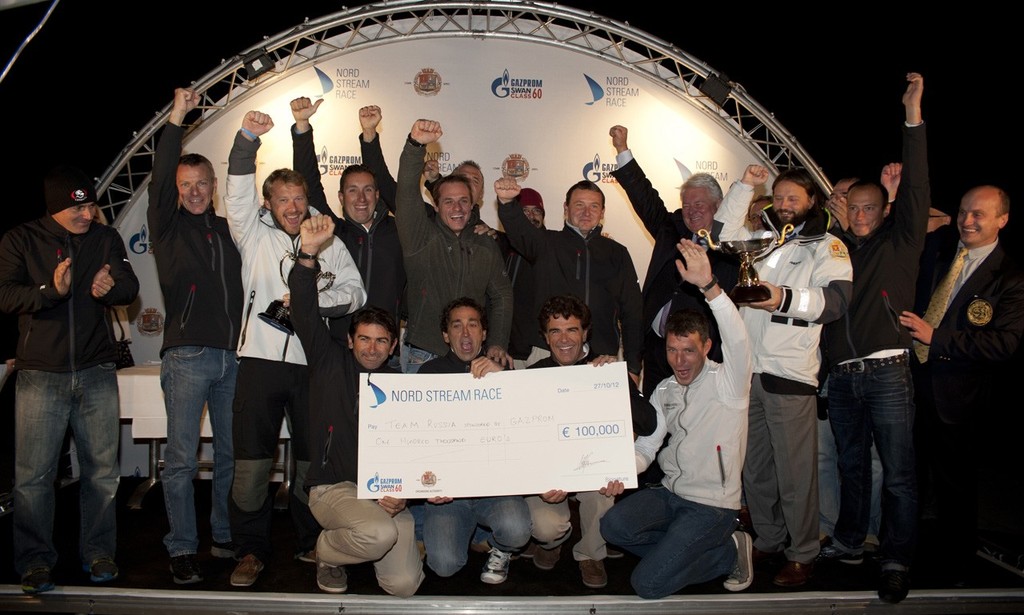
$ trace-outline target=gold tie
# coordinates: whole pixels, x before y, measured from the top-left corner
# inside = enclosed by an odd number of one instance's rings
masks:
[[[966,248],[961,247],[953,261],[949,270],[934,292],[923,318],[933,329],[939,325],[949,304],[953,289],[962,269],[968,252]],[[929,346],[915,341],[914,345],[915,353],[922,364],[928,361]]]

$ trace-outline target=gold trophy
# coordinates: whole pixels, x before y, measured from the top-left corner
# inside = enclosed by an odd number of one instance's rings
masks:
[[[276,299],[271,301],[269,305],[264,312],[258,313],[258,317],[264,322],[289,336],[294,335],[294,328],[290,319],[290,307],[286,306],[283,300]],[[333,272],[319,270],[316,276],[318,294],[331,288],[336,278]],[[284,263],[290,260],[294,262],[296,258],[295,253],[286,253],[279,263],[279,271],[281,279],[285,286],[288,286]]]
[[[771,228],[772,236],[739,240],[713,242],[707,230],[701,229],[697,234],[706,241],[710,249],[737,256],[740,262],[737,285],[728,294],[730,298],[737,305],[753,303],[764,301],[771,297],[769,289],[761,284],[754,263],[767,255],[786,241],[786,237],[794,228],[792,224],[786,224],[780,233]]]

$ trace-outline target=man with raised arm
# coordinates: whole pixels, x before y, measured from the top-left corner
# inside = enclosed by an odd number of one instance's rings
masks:
[[[320,315],[317,303],[317,272],[315,259],[300,258],[289,274],[291,318],[310,365],[310,408],[309,435],[311,450],[318,452],[306,477],[310,509],[323,529],[318,538],[316,549],[318,588],[329,593],[344,593],[348,588],[346,566],[364,562],[373,562],[379,586],[390,594],[402,597],[413,596],[423,579],[422,564],[414,536],[414,522],[404,500],[387,496],[377,500],[358,499],[356,489],[359,424],[359,373],[396,373],[386,364],[397,343],[398,327],[388,311],[376,306],[363,307],[351,316],[347,343],[332,336]],[[331,239],[335,225],[328,216],[313,216],[301,223],[300,250],[306,254],[317,254]]]
[[[299,97],[290,102],[295,123],[291,131],[293,147],[293,163],[295,170],[302,174],[310,188],[310,206],[330,216],[335,221],[335,233],[342,241],[356,263],[367,293],[367,305],[377,306],[389,311],[396,322],[400,322],[400,309],[406,285],[406,277],[396,223],[381,196],[376,175],[364,164],[350,165],[342,172],[338,193],[343,215],[338,217],[328,204],[319,170],[310,119],[322,103],[323,98],[313,103],[308,97]],[[344,325],[340,338],[344,338],[348,328],[347,318],[332,324]],[[363,113],[361,109],[359,121],[363,122]]]
[[[670,212],[628,147],[628,128],[616,124],[609,131],[616,153],[617,168],[612,174],[624,191],[633,209],[654,241],[654,246],[642,289],[644,340],[643,394],[648,397],[660,382],[672,372],[665,359],[663,326],[672,311],[689,307],[704,312],[711,328],[712,349],[709,356],[714,360],[721,362],[720,335],[710,309],[699,291],[691,285],[684,283],[677,272],[675,262],[679,256],[676,246],[683,237],[706,246],[706,242],[696,233],[705,229],[714,241],[718,240],[722,223],[713,219],[723,198],[723,192],[717,180],[708,173],[697,173],[686,179],[680,188],[680,209]],[[737,281],[738,265],[734,257],[718,252],[708,253],[713,270],[723,288],[731,289]]]
[[[438,140],[442,134],[441,126],[437,121],[417,120],[412,127],[401,156],[398,178],[396,218],[408,277],[408,318],[406,340],[409,363],[406,371],[415,372],[421,364],[446,352],[448,348],[437,327],[444,306],[455,298],[467,296],[486,306],[491,327],[487,356],[502,363],[507,363],[506,349],[512,320],[512,289],[504,270],[504,261],[495,241],[468,228],[473,210],[471,185],[463,176],[453,175],[442,178],[433,186],[432,195],[437,214],[432,220],[426,214],[421,196],[420,179],[424,163],[425,146]]]
[[[251,110],[245,114],[230,153],[226,197],[229,228],[242,257],[245,304],[239,350],[240,361],[234,405],[233,439],[235,451],[235,474],[231,492],[232,534],[238,548],[239,562],[231,577],[231,585],[244,587],[253,585],[271,553],[270,529],[272,500],[267,487],[285,413],[290,417],[292,450],[296,463],[289,506],[297,534],[297,558],[315,563],[313,549],[320,530],[308,507],[304,481],[313,454],[308,445],[309,382],[306,357],[300,341],[265,312],[273,301],[286,302],[288,298],[287,276],[298,259],[314,259],[317,263],[318,304],[323,318],[344,316],[363,305],[366,296],[356,265],[341,241],[327,241],[315,255],[301,251],[300,224],[310,216],[307,186],[301,174],[289,169],[274,170],[263,182],[261,199],[256,190],[256,155],[261,139],[274,125],[270,115]]]
[[[501,178],[495,182],[499,216],[512,247],[533,264],[535,277],[535,310],[538,314],[542,305],[550,296],[572,294],[583,300],[592,312],[591,347],[596,354],[618,356],[621,350],[629,372],[635,383],[639,382],[642,348],[642,299],[633,262],[625,246],[602,235],[601,220],[604,214],[604,194],[596,184],[586,181],[577,182],[567,190],[564,205],[565,226],[559,231],[538,228],[523,215],[517,202],[521,189],[514,178]],[[542,349],[546,344],[539,331],[532,335],[532,345]]]
[[[879,183],[858,180],[849,187],[846,200],[848,227],[842,238],[848,249],[853,270],[853,295],[847,313],[824,327],[822,349],[828,368],[829,421],[836,439],[840,485],[840,509],[831,543],[822,548],[818,561],[834,560],[857,565],[863,560],[864,542],[869,526],[872,484],[871,447],[874,442],[883,466],[881,565],[880,599],[894,604],[906,598],[917,535],[917,496],[913,430],[915,412],[910,365],[911,334],[899,324],[899,312],[912,307],[920,257],[929,219],[930,193],[925,132],[920,106],[924,80],[918,73],[909,73],[902,100],[906,113],[902,170],[897,195],[890,195]],[[882,175],[897,173],[897,166],[889,165]]]
[[[641,598],[661,598],[690,585],[728,575],[723,586],[732,592],[747,589],[753,579],[750,535],[735,529],[741,497],[741,477],[746,449],[752,363],[751,347],[738,310],[718,284],[703,248],[684,238],[677,247],[686,264],[677,261],[680,277],[703,292],[722,333],[723,364],[708,359],[711,343],[708,324],[702,313],[688,308],[671,314],[666,325],[665,353],[674,373],[660,383],[650,398],[659,415],[655,433],[650,438],[637,438],[637,455],[649,464],[656,455],[665,474],[660,485],[639,491],[613,506],[601,521],[601,531],[607,541],[642,557],[631,577],[632,586]],[[670,436],[666,447],[657,453],[666,433]]]
[[[232,409],[238,365],[236,353],[242,314],[241,256],[231,237],[226,219],[217,215],[212,204],[218,186],[212,163],[197,152],[182,155],[185,116],[197,107],[200,97],[193,89],[177,88],[166,125],[157,146],[149,192],[148,223],[167,316],[161,353],[161,381],[167,418],[167,443],[162,481],[170,531],[164,538],[175,584],[197,583],[204,578],[196,556],[198,543],[193,482],[198,472],[197,450],[205,405],[212,430],[214,455],[210,520],[213,543],[210,554],[220,558],[232,558],[235,554],[227,502],[234,470],[232,438]]]

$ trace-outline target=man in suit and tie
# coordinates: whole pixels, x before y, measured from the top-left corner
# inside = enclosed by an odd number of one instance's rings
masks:
[[[995,186],[978,186],[963,196],[957,218],[959,237],[954,257],[940,251],[934,268],[927,261],[921,270],[930,293],[919,293],[916,313],[903,311],[899,319],[915,340],[914,378],[921,459],[932,473],[943,539],[950,549],[952,581],[963,584],[967,567],[976,549],[977,503],[977,460],[980,453],[974,431],[979,417],[988,407],[998,365],[1013,357],[1024,331],[1024,273],[1010,260],[999,241],[999,233],[1009,220],[1009,198],[1005,191]]]

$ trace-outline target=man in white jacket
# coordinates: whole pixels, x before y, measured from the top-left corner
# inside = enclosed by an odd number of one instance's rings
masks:
[[[240,361],[234,403],[233,437],[235,458],[235,473],[229,503],[233,536],[239,561],[231,577],[232,586],[252,586],[271,553],[270,530],[272,501],[267,486],[284,414],[288,414],[293,455],[296,461],[289,506],[297,534],[297,558],[316,562],[312,555],[320,529],[310,512],[303,484],[311,453],[307,445],[309,388],[305,354],[298,337],[262,317],[272,301],[288,302],[288,274],[298,260],[317,268],[320,314],[324,317],[340,317],[363,306],[366,296],[357,267],[341,240],[332,239],[315,250],[304,250],[300,238],[300,224],[313,213],[307,205],[307,187],[302,175],[288,169],[277,169],[263,183],[261,200],[255,189],[256,156],[261,136],[274,127],[271,117],[252,110],[245,115],[230,154],[225,202],[230,233],[241,254],[245,303],[241,336],[238,346]]]
[[[707,317],[694,310],[681,310],[669,316],[666,326],[666,356],[674,374],[661,382],[651,396],[651,403],[660,415],[654,435],[636,439],[638,471],[646,468],[656,455],[665,475],[660,485],[639,491],[620,501],[601,520],[601,532],[607,541],[642,557],[631,577],[631,584],[640,597],[653,599],[670,595],[689,585],[728,575],[725,588],[735,592],[747,588],[752,581],[751,542],[749,535],[735,530],[741,495],[741,476],[746,448],[752,357],[748,338],[737,308],[719,286],[703,248],[687,239],[677,245],[688,266],[676,261],[682,278],[701,289],[722,333],[723,364],[707,359],[711,346]],[[658,450],[667,432],[671,438],[659,455]]]

